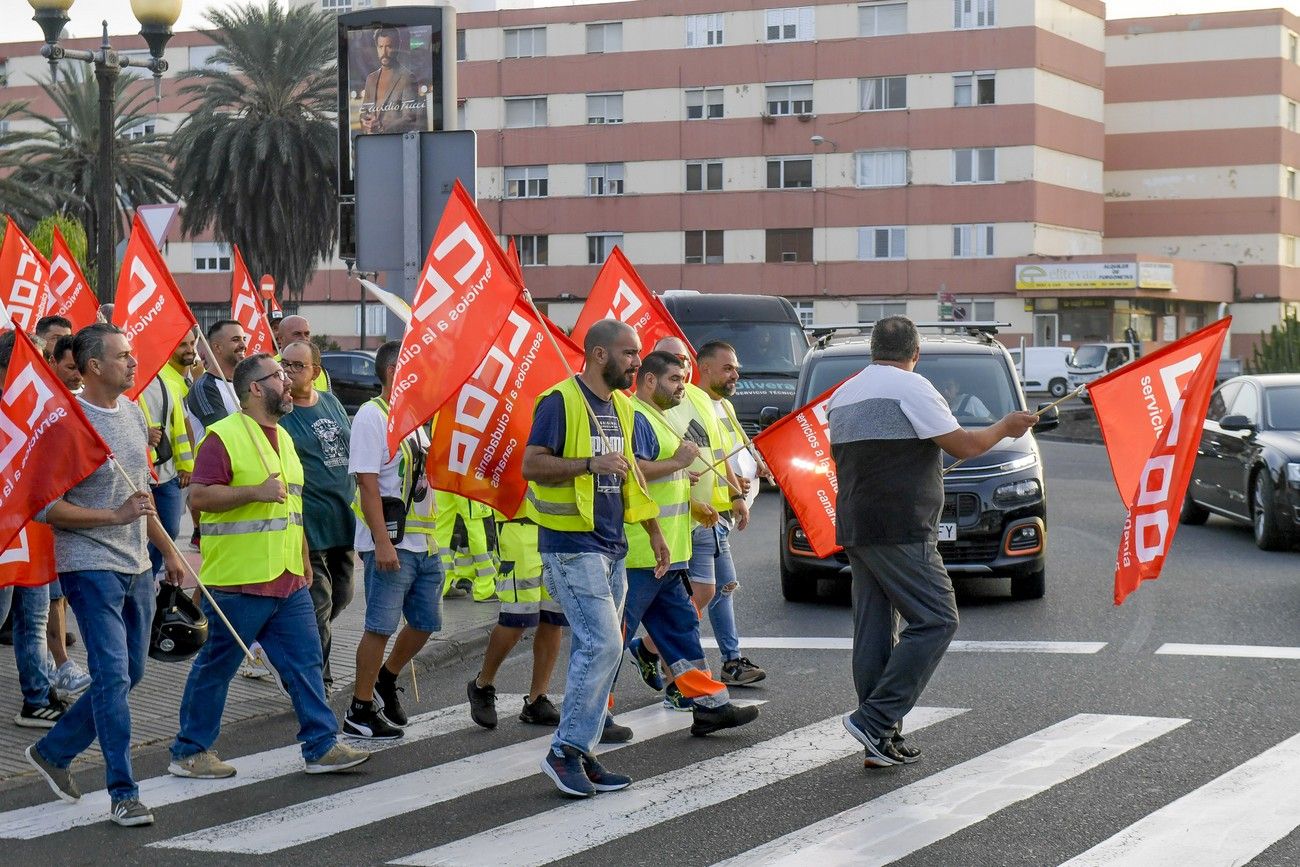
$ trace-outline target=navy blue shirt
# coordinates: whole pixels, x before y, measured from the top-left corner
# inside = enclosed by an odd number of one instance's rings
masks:
[[[623,524],[623,506],[622,483],[616,475],[608,474],[594,476],[594,530],[590,532],[565,532],[539,527],[538,546],[539,553],[600,553],[616,559],[626,556],[627,545]],[[552,392],[537,405],[527,445],[544,447],[560,457],[577,457],[563,454],[566,435],[566,421],[562,394]],[[615,451],[623,449],[623,432],[612,400],[601,400],[578,378],[579,385],[601,423],[601,428]],[[593,455],[600,455],[606,451],[593,423],[588,416]]]

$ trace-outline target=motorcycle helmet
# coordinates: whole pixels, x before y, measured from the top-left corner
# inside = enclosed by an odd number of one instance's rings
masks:
[[[163,582],[159,588],[150,639],[149,656],[154,659],[169,662],[177,662],[189,659],[195,655],[207,640],[209,628],[207,618],[185,593],[182,588]]]

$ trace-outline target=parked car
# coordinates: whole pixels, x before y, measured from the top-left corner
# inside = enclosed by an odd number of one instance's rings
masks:
[[[1132,343],[1089,343],[1081,345],[1075,349],[1069,361],[1069,389],[1076,389],[1085,384],[1093,381],[1134,360],[1138,353]],[[1084,403],[1091,403],[1085,391],[1081,396]]]
[[[1008,351],[1019,376],[1025,394],[1047,392],[1054,398],[1062,398],[1069,392],[1069,360],[1074,351],[1066,347],[1042,346],[1044,347],[1026,347],[1022,357],[1020,347],[1010,348]]]
[[[1018,439],[1005,440],[984,455],[963,462],[944,477],[945,501],[939,525],[939,551],[950,574],[976,578],[1011,577],[1011,595],[1020,600],[1044,596],[1047,530],[1046,494],[1041,456],[1032,432]],[[987,426],[1011,411],[1027,408],[1008,351],[987,332],[974,330],[972,335],[930,335],[923,332],[917,371],[942,390],[950,380],[963,395],[973,395],[979,401],[957,400],[956,420],[965,427]],[[814,599],[819,578],[849,578],[848,558],[841,552],[828,559],[817,558],[789,504],[783,501],[779,543],[781,584],[784,597],[792,602]],[[813,348],[804,361],[794,402],[799,406],[870,364],[869,341],[858,338]],[[1056,408],[1047,411],[1036,430],[1049,430],[1059,423]],[[952,457],[943,455],[945,467],[953,463]]]
[[[375,367],[374,353],[362,350],[330,350],[321,353],[321,363],[331,381],[331,390],[344,406],[349,415],[353,415],[364,402],[380,394],[382,386]]]
[[[1293,374],[1243,375],[1226,381],[1211,397],[1191,478],[1180,516],[1181,524],[1203,525],[1212,513],[1252,526],[1256,545],[1263,550],[1289,549],[1300,537],[1300,375]]]

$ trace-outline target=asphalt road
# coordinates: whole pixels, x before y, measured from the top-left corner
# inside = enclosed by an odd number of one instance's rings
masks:
[[[763,494],[751,529],[733,538],[742,582],[737,610],[747,655],[771,672],[762,687],[734,693],[766,702],[756,724],[702,740],[664,729],[688,724],[689,716],[646,709],[655,700],[626,666],[617,693],[618,716],[639,731],[637,741],[605,758],[606,765],[638,779],[634,788],[579,804],[562,802],[536,770],[542,747],[524,742],[547,732],[514,722],[518,699],[501,700],[503,722],[495,732],[478,731],[456,708],[430,720],[424,733],[346,775],[309,777],[261,756],[249,758],[239,787],[215,794],[210,783],[185,783],[147,799],[159,816],[152,829],[120,830],[100,821],[3,844],[6,863],[376,864],[424,853],[421,863],[532,864],[566,857],[571,864],[711,864],[744,854],[745,863],[957,865],[1057,865],[1095,849],[1075,864],[1300,864],[1299,738],[1300,700],[1295,685],[1300,663],[1300,572],[1295,554],[1256,551],[1248,531],[1214,518],[1205,526],[1180,528],[1162,579],[1145,584],[1119,609],[1110,602],[1113,560],[1123,515],[1100,446],[1045,444],[1050,507],[1048,592],[1042,601],[1012,602],[1004,580],[960,584],[961,642],[1049,642],[1038,647],[1096,652],[1009,652],[1009,644],[971,645],[947,655],[920,703],[932,724],[909,737],[925,754],[914,766],[867,772],[837,719],[853,706],[846,639],[851,635],[846,593],[828,593],[818,604],[785,604],[775,576],[777,497]],[[247,756],[294,743],[291,717],[233,725],[218,746],[224,758]],[[41,831],[67,815],[40,784],[0,794],[0,837],[15,834],[15,810],[44,803],[48,809],[23,814]],[[455,707],[477,665],[469,661],[421,678],[419,712]],[[1279,659],[1156,653],[1170,644],[1260,646]],[[498,685],[503,693],[526,688],[527,648],[506,665]],[[135,763],[140,779],[165,775],[165,751],[148,750]],[[79,777],[87,792],[103,786],[101,771]]]

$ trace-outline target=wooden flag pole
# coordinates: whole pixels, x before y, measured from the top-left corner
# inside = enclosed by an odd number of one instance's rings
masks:
[[[1040,417],[1047,411],[1056,407],[1066,401],[1081,394],[1087,390],[1087,385],[1085,384],[1055,401],[1042,407],[1035,411],[1035,415]],[[946,468],[942,470],[942,475],[946,475],[953,469],[966,462],[967,459],[960,459],[955,461]]]
[[[740,496],[744,496],[744,492],[725,475],[717,469],[716,465],[711,465],[705,468],[705,472],[711,472],[718,477],[733,491]],[[651,402],[640,401],[650,409],[665,426],[677,433],[666,417],[658,407]],[[686,441],[685,437],[680,434],[677,434],[682,442]]]

